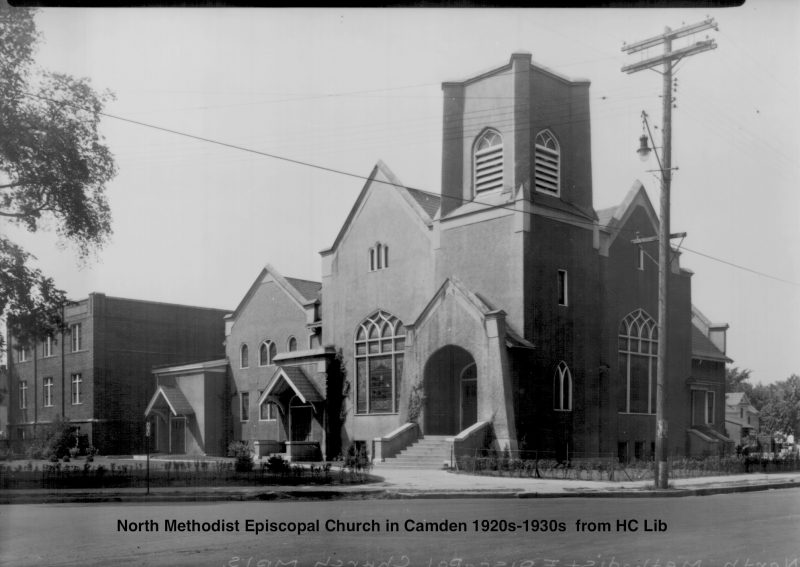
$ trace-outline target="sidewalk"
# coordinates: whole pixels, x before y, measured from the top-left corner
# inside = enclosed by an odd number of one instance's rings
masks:
[[[42,489],[22,490],[7,490],[0,492],[0,504],[85,503],[112,502],[139,502],[250,501],[288,499],[391,499],[414,498],[525,498],[580,497],[681,497],[787,488],[800,488],[800,473],[749,474],[672,480],[670,489],[662,490],[652,489],[652,481],[617,482],[497,477],[456,474],[441,470],[395,469],[380,467],[372,470],[373,476],[382,478],[377,482],[354,486],[272,486],[191,488],[171,487],[151,488],[149,496],[142,488],[104,489],[91,490],[77,489],[51,491]]]

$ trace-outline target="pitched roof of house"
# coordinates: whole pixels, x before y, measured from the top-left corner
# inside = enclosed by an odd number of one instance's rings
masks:
[[[172,415],[177,416],[189,415],[194,413],[193,408],[179,388],[171,386],[165,386],[161,385],[156,391],[146,409],[145,415],[148,415],[155,405],[158,399],[162,398],[166,403],[170,409]]]
[[[284,366],[280,365],[276,371],[269,385],[264,391],[259,399],[259,405],[270,396],[277,394],[289,387],[304,403],[314,403],[324,401],[323,397],[301,367],[297,366]]]
[[[260,272],[242,299],[234,312],[226,316],[226,319],[236,318],[254,295],[267,274],[271,275],[274,281],[302,308],[306,305],[313,303],[319,299],[319,293],[321,289],[321,283],[308,280],[304,280],[296,278],[286,278],[275,268],[268,263]]]
[[[317,300],[322,286],[321,282],[300,279],[296,278],[286,277],[285,280],[290,284],[305,298],[310,302]]]
[[[396,191],[417,215],[422,223],[430,229],[434,217],[441,203],[441,197],[415,189],[406,188],[402,183],[383,161],[379,160],[372,170],[348,215],[341,227],[331,246],[320,252],[324,254],[335,250],[350,228],[358,212],[365,201],[370,189],[374,186],[380,185],[384,188]]]
[[[416,189],[410,188],[406,188],[406,190],[419,204],[432,220],[440,208],[442,199],[440,195],[433,194]]]
[[[692,326],[692,354],[693,358],[697,358],[725,362],[731,362],[731,359],[718,349],[708,337],[694,324]]]

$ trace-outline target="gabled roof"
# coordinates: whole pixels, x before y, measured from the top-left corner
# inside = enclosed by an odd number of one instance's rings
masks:
[[[349,230],[358,212],[362,206],[370,189],[374,187],[381,190],[392,190],[397,192],[425,225],[430,228],[434,217],[439,208],[442,197],[415,189],[410,189],[404,186],[401,182],[382,160],[378,160],[363,187],[333,243],[331,247],[321,252],[324,253],[331,252],[336,249]]]
[[[303,403],[314,403],[323,401],[324,399],[312,382],[301,368],[297,366],[279,366],[272,378],[268,386],[259,398],[258,405],[260,405],[270,396],[275,395],[288,388],[292,390]]]
[[[752,404],[747,396],[745,392],[734,392],[730,393],[726,393],[726,406],[734,408],[742,405],[749,406],[749,411],[752,413],[760,413]]]
[[[597,211],[598,227],[604,235],[601,249],[607,252],[637,207],[642,207],[647,215],[652,226],[654,235],[658,233],[659,225],[659,218],[641,182],[637,180],[628,192],[624,200],[618,206]],[[646,234],[640,236],[652,236]]]
[[[719,350],[707,336],[693,322],[692,327],[692,358],[726,362],[732,362],[732,360]]]
[[[234,313],[227,315],[225,319],[237,318],[250,300],[255,294],[265,277],[269,274],[273,279],[289,297],[295,301],[301,309],[313,304],[318,300],[318,295],[321,288],[321,283],[293,278],[285,278],[271,265],[267,264],[260,272],[237,307]]]
[[[309,302],[313,302],[318,299],[322,284],[319,282],[309,280],[305,280],[296,278],[286,277],[285,280],[303,297]]]
[[[193,414],[194,410],[180,389],[170,386],[160,386],[156,391],[153,396],[145,411],[145,416],[150,414],[158,400],[162,399],[170,409],[172,416],[183,416]]]
[[[438,195],[411,188],[406,188],[406,190],[419,204],[431,220],[435,217],[440,207],[442,199],[440,195]]]
[[[461,297],[466,305],[470,307],[473,315],[477,318],[484,319],[487,315],[503,313],[500,309],[495,309],[484,299],[476,293],[472,292],[469,288],[454,275],[446,279],[410,326],[416,328],[420,326],[428,316],[432,313],[437,302],[451,289]],[[505,342],[507,347],[527,348],[531,349],[535,346],[528,341],[509,324],[506,319],[506,338]]]

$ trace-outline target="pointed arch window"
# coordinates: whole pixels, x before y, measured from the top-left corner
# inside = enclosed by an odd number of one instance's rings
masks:
[[[655,412],[656,404],[656,363],[658,352],[658,331],[656,321],[640,308],[625,317],[619,327],[618,363],[620,380],[618,385],[619,399],[618,410],[623,413],[636,413],[651,414]]]
[[[488,129],[475,141],[473,159],[473,186],[476,193],[502,188],[503,184],[503,140],[501,135],[493,129]]]
[[[297,341],[295,337],[294,336],[290,336],[287,343],[287,348],[288,352],[293,352],[297,350]]]
[[[399,409],[399,398],[400,386],[403,370],[403,361],[406,333],[402,322],[396,317],[383,311],[378,311],[359,325],[355,338],[356,384],[356,413],[364,414],[396,413]]]
[[[240,367],[245,368],[249,367],[249,350],[247,344],[243,344],[240,348]]]
[[[535,141],[535,190],[545,193],[558,196],[560,192],[560,147],[557,140],[550,130],[544,130],[537,135]]]
[[[264,366],[271,365],[274,358],[277,354],[277,348],[275,343],[270,340],[266,340],[260,345],[259,354],[259,366]]]
[[[572,411],[572,376],[567,364],[563,360],[557,366],[554,377],[554,409],[558,411]]]

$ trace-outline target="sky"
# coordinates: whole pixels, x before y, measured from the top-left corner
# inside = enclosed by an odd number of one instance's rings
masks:
[[[406,185],[440,193],[442,106],[441,83],[466,78],[506,64],[514,51],[531,52],[534,62],[571,77],[590,79],[594,203],[597,210],[619,204],[637,179],[658,207],[659,181],[654,158],[643,164],[635,153],[642,131],[641,112],[647,111],[660,146],[662,76],[652,70],[626,75],[620,69],[643,56],[622,53],[622,46],[713,16],[720,28],[674,42],[675,49],[710,36],[718,47],[677,64],[673,137],[672,231],[689,233],[682,243],[682,266],[692,270],[693,303],[714,323],[728,323],[728,353],[736,367],[752,369],[752,382],[770,383],[800,372],[800,13],[797,2],[761,0],[729,9],[469,9],[41,9],[36,21],[45,39],[36,56],[41,67],[90,78],[95,88],[116,93],[106,112],[116,116],[351,174],[339,174],[106,117],[101,126],[120,171],[106,188],[113,215],[113,238],[103,249],[80,265],[74,248],[47,231],[32,235],[5,225],[3,229],[37,256],[39,266],[76,300],[96,291],[113,296],[234,309],[264,264],[272,264],[285,276],[319,280],[320,251],[330,246],[376,160],[383,160]]]

